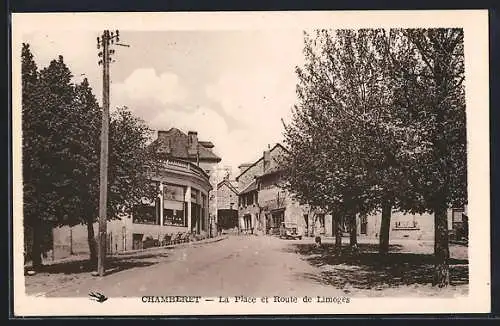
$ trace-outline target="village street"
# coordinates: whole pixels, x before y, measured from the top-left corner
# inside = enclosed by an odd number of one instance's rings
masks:
[[[205,296],[228,295],[273,295],[277,294],[290,295],[303,295],[321,290],[321,286],[312,283],[300,275],[317,273],[316,269],[300,259],[295,252],[287,252],[289,242],[271,237],[239,236],[229,236],[227,240],[205,245],[194,245],[169,251],[154,258],[155,263],[150,266],[135,268],[109,275],[101,279],[91,278],[80,284],[66,287],[48,294],[48,296],[88,296],[89,291],[97,291],[109,297],[133,297],[145,295],[194,295]],[[329,289],[327,292],[332,295],[340,295],[341,291]]]
[[[121,262],[122,266],[131,265],[126,269],[112,273],[103,278],[93,277],[87,273],[52,288],[42,295],[49,297],[87,297],[92,290],[110,297],[126,297],[188,295],[209,297],[245,295],[250,296],[272,296],[276,295],[291,296],[319,295],[326,296],[358,296],[403,295],[409,291],[414,295],[434,295],[434,290],[425,278],[433,276],[429,269],[433,263],[427,259],[432,252],[432,244],[409,242],[393,246],[395,260],[401,261],[400,268],[391,261],[381,261],[370,253],[352,260],[348,254],[343,262],[332,260],[328,239],[324,249],[315,249],[312,239],[296,240],[282,240],[275,237],[263,236],[242,236],[230,235],[227,239],[209,244],[191,244],[181,248],[161,250],[129,261]],[[451,268],[451,278],[456,284],[447,290],[452,295],[466,295],[467,285],[463,280],[467,271],[466,248],[451,246],[451,253],[456,267]],[[360,247],[363,251],[375,248],[375,244],[361,242]],[[421,255],[400,253],[408,250],[413,252],[418,251]],[[56,277],[61,274],[51,274],[46,277]],[[396,266],[390,270],[386,266]]]

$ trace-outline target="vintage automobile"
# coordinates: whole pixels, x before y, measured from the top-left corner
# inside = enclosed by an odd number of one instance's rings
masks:
[[[298,227],[292,226],[286,226],[285,223],[282,223],[280,229],[280,237],[281,239],[294,240],[300,240],[302,239],[302,235],[298,233],[297,228]]]

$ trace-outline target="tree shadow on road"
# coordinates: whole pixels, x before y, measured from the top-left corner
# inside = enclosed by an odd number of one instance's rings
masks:
[[[107,257],[106,268],[106,275],[108,275],[133,268],[150,266],[158,263],[160,259],[169,256],[165,253],[161,254],[157,253],[155,254],[145,254],[133,257],[128,256],[124,257],[116,256]],[[43,273],[48,274],[70,274],[89,273],[96,270],[96,266],[88,260],[81,260],[77,261],[63,262],[42,266],[37,273],[39,274]],[[25,275],[29,269],[30,268],[25,268]]]
[[[374,289],[432,283],[434,263],[434,257],[430,254],[420,254],[401,252],[402,246],[394,245],[390,247],[390,253],[382,255],[377,252],[379,246],[371,244],[359,244],[359,249],[357,253],[350,252],[348,247],[344,247],[340,256],[335,255],[333,244],[324,244],[321,249],[312,244],[294,244],[292,248],[287,249],[299,254],[311,265],[323,268],[320,274],[303,273],[298,276],[318,283],[332,285],[338,288],[343,288],[348,285],[360,289]],[[449,259],[451,285],[469,284],[468,259]]]

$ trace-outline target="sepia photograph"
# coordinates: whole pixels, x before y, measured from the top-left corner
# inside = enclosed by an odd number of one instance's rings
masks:
[[[219,13],[13,14],[12,51],[14,188],[13,212],[14,309],[21,315],[233,314],[487,312],[490,308],[489,194],[488,11],[447,11],[427,12]]]

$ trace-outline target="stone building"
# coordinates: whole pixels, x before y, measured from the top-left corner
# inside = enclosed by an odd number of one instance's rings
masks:
[[[286,227],[295,228],[301,233],[305,230],[305,219],[309,213],[309,207],[306,205],[299,205],[288,192],[281,188],[281,183],[283,171],[280,167],[280,161],[286,150],[281,144],[276,144],[275,146],[264,151],[262,157],[252,164],[246,164],[240,165],[241,174],[236,178],[240,189],[239,198],[239,219],[240,229],[244,232],[258,234],[276,234],[283,222]]]
[[[434,215],[426,213],[422,214],[407,214],[394,210],[391,215],[390,234],[390,239],[403,239],[430,240],[434,240]],[[458,240],[468,237],[467,207],[462,208],[451,208],[447,210],[448,224],[448,228],[451,240]],[[378,238],[380,233],[381,215],[382,214],[378,213],[358,218],[357,224],[358,234],[364,236],[371,238]]]
[[[286,149],[278,143],[277,145],[263,152],[263,156],[253,163],[240,165],[240,174],[236,179],[239,185],[239,227],[244,232],[251,232],[259,234],[277,234],[282,223],[288,228],[296,228],[301,235],[333,237],[334,233],[332,216],[321,209],[313,209],[307,205],[301,205],[295,201],[293,195],[284,190],[280,185],[282,183],[284,171],[279,165],[281,155],[286,154]],[[394,210],[391,216],[390,239],[434,240],[434,214],[407,214]],[[449,239],[463,239],[468,237],[468,224],[467,207],[463,208],[448,209],[448,226],[451,235]],[[380,233],[381,213],[377,212],[366,216],[357,216],[357,235],[362,238],[378,238]],[[340,225],[344,236],[349,237],[349,223],[344,219]]]
[[[159,189],[157,198],[145,199],[134,207],[132,214],[117,220],[108,222],[108,248],[109,253],[137,249],[142,249],[145,239],[154,239],[160,241],[167,235],[171,235],[179,233],[208,234],[210,230],[209,215],[209,195],[213,188],[210,176],[221,159],[213,151],[214,145],[207,141],[198,141],[197,132],[191,131],[186,134],[175,128],[166,131],[158,131],[158,137],[150,146],[160,164],[160,168],[151,174],[151,183]],[[54,229],[54,256],[59,257],[88,250],[86,226],[76,226],[71,228],[65,227]],[[93,227],[97,235],[97,222]]]
[[[238,226],[238,196],[237,183],[233,180],[229,180],[229,178],[224,178],[217,186],[217,224],[220,229],[230,229],[234,228]]]

